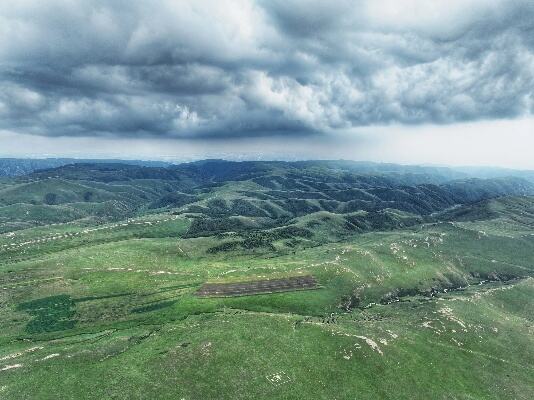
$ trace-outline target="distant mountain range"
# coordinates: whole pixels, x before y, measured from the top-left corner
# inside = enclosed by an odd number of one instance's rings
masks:
[[[161,167],[170,165],[170,163],[155,161],[125,160],[110,160],[88,159],[58,158],[33,159],[19,158],[0,158],[0,177],[9,177],[26,175],[35,171],[45,169],[55,168],[70,164],[85,163],[118,163],[145,166],[157,166]]]
[[[492,167],[454,167],[436,166],[402,165],[390,163],[381,163],[341,160],[280,161],[229,161],[214,159],[204,160],[180,164],[162,161],[105,159],[46,158],[42,159],[10,158],[0,158],[0,177],[12,177],[26,175],[36,171],[51,169],[74,164],[123,164],[144,167],[150,167],[165,168],[170,167],[192,171],[202,169],[206,171],[210,169],[218,170],[222,166],[221,173],[226,173],[230,170],[240,170],[245,171],[254,168],[273,168],[277,166],[289,166],[295,169],[315,168],[319,167],[361,174],[377,175],[384,174],[402,174],[406,180],[411,176],[414,180],[441,182],[455,179],[476,178],[492,178],[513,176],[524,178],[534,183],[534,170],[520,170]],[[213,178],[217,178],[216,173]]]
[[[504,196],[534,196],[534,179],[525,172],[502,170],[463,171],[451,168],[410,166],[343,161],[243,161],[206,160],[175,165],[155,162],[133,161],[83,162],[78,162],[45,169],[40,168],[21,176],[5,177],[0,180],[0,223],[4,231],[38,225],[83,220],[97,222],[114,221],[155,212],[168,212],[178,215],[186,215],[194,220],[188,234],[194,236],[225,232],[288,226],[299,231],[304,226],[328,221],[329,229],[335,226],[358,231],[393,228],[418,223],[451,208]],[[45,166],[47,162],[23,164],[10,159],[11,167],[21,166],[17,171]],[[73,161],[64,159],[52,161],[58,163]]]

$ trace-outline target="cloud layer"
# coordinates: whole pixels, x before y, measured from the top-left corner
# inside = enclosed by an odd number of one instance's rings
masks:
[[[393,123],[404,124],[449,123],[490,119],[514,118],[534,113],[534,3],[530,0],[405,0],[316,1],[258,0],[124,1],[24,0],[0,3],[0,129],[50,136],[96,136],[182,138],[216,138],[322,134],[358,127]]]

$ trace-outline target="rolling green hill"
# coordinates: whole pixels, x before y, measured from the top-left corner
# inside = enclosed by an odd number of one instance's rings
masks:
[[[446,169],[324,161],[239,163],[210,160],[167,167],[102,163],[79,163],[0,180],[0,399],[56,398],[79,399],[142,399],[146,398],[223,399],[532,399],[534,389],[534,185],[523,177],[476,178]],[[204,283],[240,283],[313,276],[319,286],[313,289],[232,297],[200,297],[195,294]]]

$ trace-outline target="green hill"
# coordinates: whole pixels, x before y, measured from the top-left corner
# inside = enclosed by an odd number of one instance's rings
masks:
[[[82,163],[0,180],[0,398],[111,398],[264,399],[356,398],[407,399],[422,398],[491,399],[531,399],[534,395],[534,336],[534,185],[521,177],[474,178],[438,169],[325,161],[233,163],[211,160],[170,167],[97,163]],[[265,280],[280,282],[313,276],[317,287],[231,297],[201,297],[195,293],[206,284],[260,285]]]

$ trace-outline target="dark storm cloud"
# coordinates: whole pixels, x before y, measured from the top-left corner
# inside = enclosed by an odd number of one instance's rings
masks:
[[[30,0],[0,4],[0,129],[54,136],[76,136],[97,135],[179,137],[235,137],[325,133],[361,126],[394,123],[408,124],[439,123],[516,117],[534,112],[534,4],[528,0],[464,0],[434,1],[419,0],[317,1],[143,1],[89,1],[51,0],[46,2]]]

